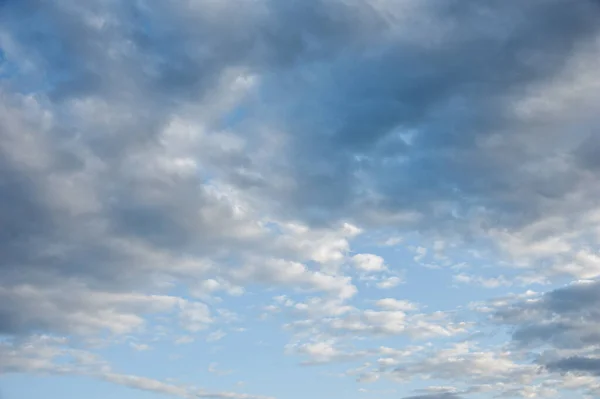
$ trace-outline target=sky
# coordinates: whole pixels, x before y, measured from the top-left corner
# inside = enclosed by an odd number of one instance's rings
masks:
[[[0,398],[89,399],[383,399],[599,398],[600,386],[600,2],[596,0],[0,0]]]

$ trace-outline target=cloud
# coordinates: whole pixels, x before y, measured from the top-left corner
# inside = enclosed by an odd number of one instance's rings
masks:
[[[180,316],[181,323],[185,329],[194,332],[205,329],[210,324],[213,322],[208,306],[203,303],[199,303],[181,302],[180,305],[181,309]]]
[[[437,337],[449,337],[467,332],[467,324],[463,322],[454,323],[444,312],[437,312],[430,314],[408,314],[404,311],[398,310],[378,310],[366,309],[352,312],[345,316],[332,319],[327,323],[330,329],[339,333],[366,334],[366,335],[383,336],[405,335],[415,339],[425,339]]]
[[[376,305],[381,308],[388,310],[403,311],[412,311],[418,309],[418,306],[415,304],[405,300],[400,300],[392,298],[384,298],[376,302]]]
[[[0,287],[0,295],[2,299],[0,307],[0,332],[7,334],[18,334],[33,331],[87,335],[108,331],[114,334],[124,334],[136,330],[144,325],[144,314],[163,313],[174,310],[178,307],[206,306],[198,303],[192,303],[177,297],[162,295],[152,295],[132,293],[93,291],[79,284],[64,284],[57,286],[50,285],[45,287],[24,284],[10,287]]]
[[[294,143],[298,152],[293,160],[303,193],[288,198],[300,209],[323,207],[333,215],[368,209],[373,197],[379,199],[380,213],[386,208],[392,214],[407,210],[419,212],[429,228],[434,221],[450,223],[449,214],[454,206],[469,203],[486,207],[486,211],[503,217],[499,221],[519,223],[515,218],[519,209],[531,211],[531,217],[537,217],[545,195],[566,195],[568,183],[561,179],[560,193],[549,193],[547,178],[533,166],[545,160],[553,167],[545,148],[517,149],[518,137],[527,128],[527,143],[540,134],[538,120],[514,117],[513,100],[521,96],[520,88],[532,87],[561,72],[565,59],[580,49],[575,46],[597,32],[591,15],[598,14],[597,4],[585,2],[563,14],[563,2],[533,2],[525,8],[498,2],[483,7],[468,3],[431,1],[413,9],[385,7],[385,12],[407,12],[413,19],[403,19],[401,27],[391,26],[379,52],[371,56],[347,54],[331,61],[327,68],[309,65],[291,72],[289,77],[273,80],[285,91],[295,90],[295,97],[289,97],[295,112],[288,114],[305,118],[302,123],[286,121],[296,133]],[[546,28],[557,14],[563,15],[562,23],[546,35],[535,35]],[[509,163],[518,157],[532,167],[516,174],[518,165]],[[325,154],[336,154],[319,173],[314,171],[322,165]],[[309,144],[306,131],[314,132],[314,147]],[[308,74],[312,79],[298,79],[298,85],[293,85],[293,78]],[[515,54],[525,53],[533,57],[526,62]],[[504,28],[492,29],[499,21],[508,21]],[[418,23],[430,23],[433,29],[419,28]],[[531,15],[535,15],[536,24],[525,23]],[[454,123],[455,130],[447,129],[447,122]],[[566,179],[574,169],[562,172]],[[376,77],[372,76],[373,69],[381,73]],[[504,140],[496,145],[499,136]],[[526,197],[517,197],[517,191]]]
[[[67,375],[72,374],[93,377],[130,388],[169,395],[186,399],[199,397],[212,398],[253,399],[272,399],[271,397],[233,392],[212,392],[182,385],[178,385],[135,375],[117,373],[111,369],[107,362],[90,352],[68,348],[68,339],[51,337],[42,335],[29,338],[28,340],[11,345],[6,342],[0,343],[0,355],[3,361],[0,367],[0,373],[31,372],[41,372],[52,375]]]
[[[425,358],[403,362],[392,371],[392,375],[399,380],[408,379],[415,375],[427,375],[433,378],[448,381],[460,381],[464,383],[479,384],[492,384],[496,382],[526,384],[533,382],[536,372],[536,366],[521,364],[512,359],[511,353],[479,350],[473,344],[459,343],[447,348],[439,348]]]
[[[270,284],[276,284],[325,292],[345,298],[353,296],[357,290],[355,286],[351,284],[351,278],[343,276],[338,276],[326,274],[319,271],[311,271],[303,264],[296,262],[292,262],[281,259],[261,259],[262,263],[248,263],[245,267],[236,270],[231,273],[232,278],[236,281],[255,281]]]
[[[2,41],[5,58],[18,67],[9,85],[2,86],[2,193],[3,247],[2,279],[10,286],[73,279],[85,285],[120,292],[138,288],[155,290],[156,278],[167,275],[177,282],[200,275],[238,293],[249,280],[352,295],[351,283],[334,274],[358,228],[312,230],[348,219],[368,225],[390,223],[469,236],[474,225],[498,222],[476,233],[502,238],[500,246],[513,255],[519,243],[531,241],[527,227],[552,217],[560,224],[577,209],[576,235],[594,210],[593,164],[584,149],[592,147],[595,135],[580,133],[564,148],[558,130],[587,115],[584,108],[571,109],[565,99],[587,99],[591,92],[567,92],[557,85],[574,79],[581,68],[593,68],[597,5],[587,0],[565,8],[562,1],[535,1],[524,7],[498,2],[484,6],[454,1],[447,3],[431,0],[418,6],[314,1],[308,6],[267,0],[259,7],[184,3],[168,7],[95,3],[94,12],[71,1],[39,6],[48,23],[34,24],[36,34],[49,42],[42,46],[22,27],[30,2],[5,7]],[[535,146],[551,119],[535,94],[546,89],[557,92],[556,103],[564,112],[541,146]],[[584,251],[571,265],[554,272],[590,277],[594,256]],[[273,254],[231,273],[214,259],[234,258],[244,263],[262,253]],[[225,119],[241,107],[246,110],[243,133]],[[323,271],[301,270],[307,260],[329,265]],[[223,31],[221,21],[236,21],[236,30]],[[372,258],[361,267],[383,267]],[[56,76],[49,85],[36,76]],[[19,281],[14,265],[24,272],[25,281]],[[379,283],[383,289],[395,285],[394,280]],[[553,252],[566,250],[565,238]],[[262,92],[262,103],[251,101]],[[136,17],[150,29],[140,29]]]
[[[495,313],[495,321],[514,327],[513,340],[519,344],[529,346],[548,344],[560,349],[584,349],[600,343],[600,336],[597,332],[600,316],[597,311],[600,304],[600,293],[598,280],[591,282],[580,282],[548,292],[540,296],[517,301],[499,306]]]
[[[371,254],[357,254],[352,257],[353,265],[359,270],[365,272],[377,272],[387,270],[383,258],[377,255]]]
[[[130,343],[130,345],[134,350],[139,351],[146,351],[151,349],[150,345],[144,344]]]
[[[206,337],[207,342],[213,342],[218,341],[225,337],[227,334],[221,330],[217,330],[217,331],[212,332]]]
[[[366,231],[392,230],[387,246],[409,233],[434,239],[433,249],[417,245],[416,261],[441,255],[441,250],[471,247],[501,265],[526,269],[523,280],[592,279],[599,277],[598,135],[599,6],[597,1],[535,0],[523,2],[454,0],[386,1],[259,0],[254,2],[207,1],[151,3],[62,0],[57,2],[2,2],[0,17],[0,330],[3,352],[10,355],[2,370],[69,372],[50,361],[55,353],[82,354],[53,344],[25,359],[8,350],[37,335],[91,337],[140,333],[156,314],[193,333],[226,321],[225,313],[214,310],[215,295],[248,296],[252,290],[286,289],[304,297],[279,306],[307,317],[290,323],[293,331],[316,329],[331,336],[297,345],[298,351],[321,362],[360,358],[366,351],[345,351],[336,339],[354,334],[370,337],[449,338],[467,332],[467,323],[444,313],[416,314],[409,304],[389,298],[377,302],[378,309],[360,309],[352,302],[360,293],[344,266],[351,264],[364,273],[391,269],[378,254],[352,252],[353,241]],[[593,372],[594,346],[598,344],[598,282],[576,284],[530,298],[493,306],[493,321],[511,329],[515,348],[551,346],[537,361],[552,371]],[[465,375],[476,384],[498,383],[532,371],[503,352],[475,350],[452,354],[454,362],[437,356],[400,366],[393,374],[402,380],[412,373],[453,380]],[[124,386],[178,395],[244,398],[234,393],[206,393],[141,377],[110,372],[97,375]],[[456,280],[491,287],[509,286],[510,280],[462,274]],[[377,276],[376,287],[389,290],[403,282],[399,276]],[[171,294],[188,291],[197,301]]]
[[[474,276],[461,273],[453,277],[454,281],[458,283],[479,285],[486,288],[496,288],[504,286],[511,286],[512,282],[503,276],[493,277],[489,278],[478,276]]]
[[[600,375],[600,359],[596,358],[576,357],[571,357],[563,359],[547,364],[546,367],[551,371],[583,373],[586,373],[594,375]]]
[[[463,342],[446,345],[442,344],[407,347],[402,350],[385,347],[363,351],[360,358],[366,361],[362,366],[348,370],[345,375],[355,377],[364,382],[386,379],[405,385],[414,381],[433,380],[447,381],[458,386],[432,386],[417,390],[415,397],[429,398],[446,397],[463,397],[471,394],[494,395],[505,397],[545,395],[550,396],[562,388],[573,389],[577,382],[571,381],[571,388],[568,387],[567,381],[549,378],[547,374],[540,374],[539,366],[523,363],[522,358],[517,354],[495,348],[485,349],[479,348],[475,342]],[[580,387],[593,387],[593,381],[578,381]],[[375,363],[370,360],[375,357],[379,357]],[[347,355],[353,351],[346,351]]]
[[[403,241],[403,238],[401,237],[400,237],[395,236],[391,237],[382,242],[381,245],[386,246],[395,246],[399,244]]]
[[[598,333],[598,281],[580,281],[543,293],[527,292],[521,295],[514,295],[490,301],[488,311],[491,315],[492,327],[495,331],[502,325],[509,327],[508,331],[512,334],[512,339],[507,346],[519,361],[523,361],[526,353],[532,355],[529,359],[537,369],[536,373],[545,377],[545,382],[534,389],[537,394],[555,395],[561,388],[582,392],[593,397],[598,393],[598,384],[594,376],[598,375],[598,345],[600,337]],[[534,395],[533,386],[529,389],[516,387],[510,392]]]
[[[159,393],[179,397],[191,397],[191,393],[186,388],[148,378],[131,375],[125,375],[110,373],[106,373],[101,377],[106,381],[116,384],[140,390]]]
[[[600,305],[599,281],[582,281],[538,295],[532,295],[527,298],[517,298],[511,301],[502,301],[494,307],[493,321],[510,326],[512,331],[512,343],[516,349],[536,351],[535,362],[551,373],[572,373],[576,375],[599,375],[597,349],[600,339],[598,332],[600,320],[598,309]],[[588,392],[594,392],[593,384],[587,384]]]
[[[173,342],[177,345],[180,345],[189,344],[193,342],[194,342],[194,338],[190,336],[183,336],[178,338]]]
[[[230,374],[234,371],[230,370],[220,370],[218,367],[218,363],[211,363],[209,366],[207,371],[210,373],[222,376]]]
[[[425,313],[416,313],[417,307],[408,301],[384,300],[379,306],[387,310],[361,309],[336,302],[313,301],[306,303],[297,303],[282,297],[283,307],[294,320],[283,327],[293,333],[292,341],[287,347],[289,354],[299,354],[309,358],[302,364],[323,364],[354,361],[360,359],[378,356],[376,361],[382,368],[375,373],[362,376],[366,379],[379,378],[379,372],[393,366],[397,366],[416,353],[419,349],[412,347],[397,349],[383,347],[366,349],[362,346],[357,347],[352,343],[362,341],[369,342],[381,338],[400,336],[413,340],[431,340],[457,337],[469,332],[470,324],[465,322],[453,320],[452,315],[441,312]],[[418,373],[411,369],[410,373]],[[398,310],[399,306],[405,310]]]
[[[391,276],[393,277],[388,277],[383,279],[376,284],[378,288],[383,289],[388,289],[393,288],[402,283],[403,282],[401,278],[396,276]]]
[[[459,399],[462,397],[452,393],[432,393],[434,394],[429,394],[412,396],[404,398],[405,399]]]
[[[272,397],[257,395],[253,395],[234,392],[210,392],[167,383],[148,378],[130,375],[110,373],[106,373],[99,376],[104,380],[113,383],[131,388],[152,392],[174,396],[182,398],[198,398],[223,399],[272,399]]]
[[[330,340],[322,341],[314,340],[310,342],[299,344],[291,344],[287,346],[287,350],[308,357],[308,359],[301,364],[308,365],[315,365],[340,362],[349,362],[366,357],[369,353],[369,351],[359,350],[352,350],[350,351],[337,345],[335,339],[328,339]]]

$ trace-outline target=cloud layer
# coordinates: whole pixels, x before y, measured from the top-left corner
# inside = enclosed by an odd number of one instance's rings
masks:
[[[209,346],[230,335],[275,319],[289,343],[277,349],[304,364],[361,363],[341,374],[363,383],[416,383],[411,399],[461,399],[470,395],[548,397],[569,390],[590,395],[599,393],[600,241],[598,96],[600,85],[600,3],[593,0],[531,0],[527,2],[452,0],[349,0],[133,1],[0,1],[0,348],[2,373],[84,374],[120,385],[179,397],[262,398],[244,393],[216,392],[118,372],[99,356],[98,342],[108,346],[130,339],[130,347],[149,352],[161,340],[191,344],[203,333]],[[432,293],[432,304],[410,299],[413,278],[438,270],[448,291]],[[453,308],[440,306],[436,294],[463,303]],[[62,365],[60,356],[70,356],[84,371]],[[498,290],[498,298],[478,297],[478,289]],[[426,387],[431,379],[454,384],[448,388]],[[468,286],[471,294],[455,295],[454,285]],[[487,335],[491,329],[507,336],[501,343]],[[526,291],[544,284],[546,292]]]

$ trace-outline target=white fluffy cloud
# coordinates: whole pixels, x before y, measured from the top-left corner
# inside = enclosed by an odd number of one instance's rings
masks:
[[[357,254],[352,257],[352,261],[354,265],[358,270],[366,272],[378,272],[386,270],[386,267],[383,258],[377,255],[371,254]]]
[[[400,300],[392,298],[384,298],[376,302],[376,305],[381,308],[388,310],[397,311],[412,311],[418,309],[418,305],[405,300]]]

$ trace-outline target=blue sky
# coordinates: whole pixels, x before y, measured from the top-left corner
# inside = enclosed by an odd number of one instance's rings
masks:
[[[0,398],[228,399],[381,398],[419,399],[586,398],[600,397],[600,138],[597,107],[600,90],[600,2],[589,0],[474,1],[470,0],[140,0],[124,2],[113,0],[4,0],[0,4]]]

